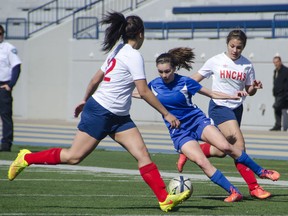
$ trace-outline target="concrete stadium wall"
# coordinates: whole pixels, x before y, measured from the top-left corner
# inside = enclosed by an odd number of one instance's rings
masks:
[[[100,51],[101,47],[101,41],[91,40],[82,40],[62,39],[56,34],[67,35],[67,30],[63,29],[62,30],[52,31],[40,37],[27,42],[17,41],[10,41],[18,47],[20,55],[23,61],[23,70],[19,82],[14,90],[14,113],[15,117],[27,119],[59,119],[69,121],[74,121],[73,116],[74,108],[82,99],[89,81],[93,75],[101,65],[104,60],[106,55]],[[288,65],[288,54],[286,50],[288,46],[288,39],[249,39],[243,54],[251,59],[255,67],[257,79],[261,80],[264,85],[264,89],[259,91],[255,96],[246,98],[243,125],[259,125],[265,127],[273,126],[274,120],[272,105],[274,99],[272,95],[272,72],[274,68],[272,61],[273,56],[277,54],[281,55],[285,64]],[[161,53],[178,46],[188,46],[194,48],[196,57],[193,71],[197,71],[206,60],[216,54],[226,50],[225,39],[215,40],[199,39],[197,40],[146,40],[143,46],[140,50],[144,57],[147,77],[148,81],[154,78],[158,75],[155,69],[155,57]],[[131,115],[135,121],[141,121],[158,122],[162,121],[161,116],[142,100],[133,99]],[[209,99],[198,94],[193,101],[206,112]],[[211,86],[211,80],[205,80],[202,84],[210,89]],[[189,75],[193,72],[179,71],[180,74]]]
[[[54,119],[68,121],[78,121],[73,118],[74,108],[82,99],[89,81],[104,61],[106,56],[101,50],[101,45],[103,38],[99,40],[76,40],[72,39],[72,21],[67,21],[56,27],[52,27],[39,33],[26,41],[11,40],[10,42],[18,48],[20,56],[23,62],[21,75],[19,81],[14,89],[14,117],[21,119]],[[272,95],[272,72],[274,68],[272,62],[272,58],[277,54],[281,55],[284,63],[288,66],[288,55],[287,51],[288,43],[288,39],[268,39],[260,38],[254,39],[250,38],[248,42],[243,54],[251,59],[255,66],[257,79],[261,80],[264,85],[264,89],[260,91],[253,97],[246,98],[243,125],[252,126],[271,127],[274,123],[274,119],[272,105],[274,99]],[[196,57],[193,71],[197,71],[209,57],[226,50],[225,39],[204,39],[184,40],[173,39],[169,40],[146,40],[143,45],[140,51],[144,56],[147,76],[148,81],[158,76],[155,67],[155,57],[161,53],[178,46],[188,46],[194,48]],[[161,116],[142,100],[133,99],[133,103],[131,111],[131,116],[135,121],[162,122]],[[194,99],[195,103],[206,112],[209,99],[198,95]],[[147,11],[151,11],[150,7],[160,6],[162,1],[155,1],[155,4],[148,4],[136,13],[143,17],[146,11],[146,17],[150,17]],[[210,89],[211,86],[211,80],[205,80],[202,84]],[[193,72],[180,71],[180,74],[189,75]],[[169,5],[173,5],[171,0],[164,0]]]

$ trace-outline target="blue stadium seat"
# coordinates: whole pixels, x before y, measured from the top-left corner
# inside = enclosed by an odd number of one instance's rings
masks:
[[[172,10],[173,14],[184,14],[203,13],[246,13],[257,12],[261,13],[266,12],[287,12],[288,10],[288,4],[261,4],[259,5],[232,5],[212,6],[208,6],[178,7],[174,7]]]
[[[218,37],[221,29],[225,29],[240,28],[245,30],[248,29],[267,29],[272,30],[275,26],[279,26],[283,27],[288,28],[288,22],[284,20],[282,21],[274,21],[273,19],[269,20],[225,20],[221,21],[221,20],[217,21],[213,20],[214,21],[173,21],[163,22],[159,21],[153,22],[144,22],[145,30],[147,31],[151,30],[154,31],[158,31],[162,33],[162,39],[167,39],[169,36],[169,32],[173,31],[176,32],[182,30],[186,30],[191,31],[192,35],[191,36],[193,39],[193,32],[198,29],[204,30],[207,29],[215,29],[216,32],[218,32]]]

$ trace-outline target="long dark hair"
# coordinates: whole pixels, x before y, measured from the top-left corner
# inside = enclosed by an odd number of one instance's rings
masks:
[[[245,33],[241,30],[235,29],[237,30],[234,30],[230,31],[230,32],[227,37],[226,40],[226,44],[228,44],[230,40],[234,39],[238,39],[238,40],[242,41],[242,42],[244,46],[243,48],[245,48],[247,40],[247,37]]]
[[[189,71],[191,68],[192,70],[192,63],[194,63],[195,54],[194,53],[192,49],[187,47],[178,47],[180,48],[175,48],[170,50],[166,53],[164,53],[160,55],[156,58],[156,67],[158,64],[169,63],[170,63],[171,67],[176,69],[177,70],[183,68]]]
[[[109,25],[105,31],[105,36],[103,44],[102,50],[107,52],[111,50],[120,38],[122,38],[125,44],[130,39],[135,39],[138,34],[140,33],[144,33],[144,25],[142,20],[140,17],[133,15],[125,18],[123,14],[122,13],[114,12],[110,12],[106,15],[105,15],[101,22],[102,25],[107,24]]]
[[[0,26],[0,29],[4,34],[5,32],[4,28],[1,24]]]

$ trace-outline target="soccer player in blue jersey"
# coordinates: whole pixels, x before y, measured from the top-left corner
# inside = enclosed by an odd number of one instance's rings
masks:
[[[244,152],[230,144],[214,124],[212,119],[208,118],[192,101],[192,96],[199,93],[214,99],[227,99],[238,100],[243,96],[248,94],[244,91],[237,91],[234,96],[219,92],[213,91],[201,86],[198,82],[188,77],[174,73],[182,67],[190,71],[194,56],[192,49],[179,47],[171,50],[167,53],[161,54],[156,60],[156,64],[160,77],[153,80],[148,84],[149,87],[165,108],[180,120],[181,124],[179,128],[171,128],[170,123],[163,119],[168,129],[175,148],[177,152],[185,154],[188,159],[196,163],[211,180],[211,181],[225,189],[230,195],[223,201],[228,202],[235,202],[241,200],[242,196],[238,189],[228,181],[224,175],[210,163],[202,151],[198,142],[201,140],[209,143],[231,157],[236,161],[245,165],[251,169],[256,174],[262,178],[266,178],[275,181],[279,179],[280,175],[278,172],[271,170],[268,171],[257,164]]]

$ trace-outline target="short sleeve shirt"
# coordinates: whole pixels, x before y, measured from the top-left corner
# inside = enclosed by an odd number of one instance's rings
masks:
[[[102,106],[106,109],[113,113],[117,115],[122,116],[128,115],[130,110],[131,104],[132,93],[135,87],[134,81],[141,79],[146,79],[145,72],[144,63],[143,58],[138,50],[134,49],[131,45],[127,44],[120,44],[110,53],[109,53],[104,63],[101,68],[105,75],[103,80],[96,91],[93,95],[93,98]]]
[[[21,62],[21,61],[17,54],[17,50],[13,45],[9,43],[4,41],[5,42],[0,43],[0,81],[2,82],[11,80],[12,72],[12,68],[17,65],[22,63]]]
[[[225,53],[221,53],[207,60],[206,62],[198,72],[206,78],[212,77],[213,81],[212,86],[212,91],[217,91],[232,95],[236,94],[236,92],[244,90],[246,85],[252,85],[255,78],[255,73],[254,68],[252,64],[248,59],[241,55],[240,58],[234,61],[229,58]],[[233,109],[238,107],[242,104],[246,97],[243,97],[239,100],[232,100],[212,99],[216,104],[221,106],[225,106]]]
[[[199,115],[203,115],[202,111],[192,102],[192,97],[203,87],[199,83],[192,79],[188,77],[179,75],[180,74],[175,74],[175,78],[172,82],[167,84],[163,82],[162,78],[159,77],[151,81],[148,85],[154,94],[167,110],[171,113],[178,119],[180,120],[182,128],[187,128],[191,126],[191,124],[196,123],[198,120]],[[169,130],[171,130],[169,122],[164,119],[165,123]]]

